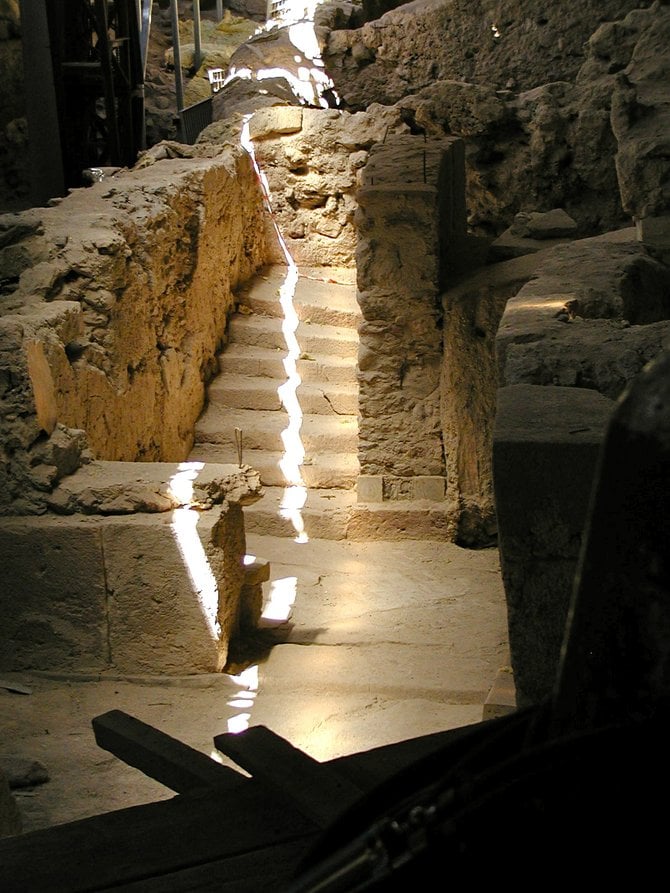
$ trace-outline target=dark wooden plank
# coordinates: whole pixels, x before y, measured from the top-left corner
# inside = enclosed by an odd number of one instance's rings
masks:
[[[117,757],[177,793],[184,793],[204,787],[233,790],[247,780],[245,776],[231,768],[222,765],[199,751],[139,720],[119,710],[113,710],[92,719],[92,724],[97,744]]]
[[[271,893],[287,889],[297,874],[300,863],[317,837],[317,831],[312,836],[308,835],[296,841],[287,841],[237,856],[232,856],[197,866],[154,876],[123,886],[124,893],[188,893],[193,890],[202,893]],[[105,891],[119,890],[115,887],[105,887]]]
[[[322,763],[312,758],[264,726],[258,725],[237,734],[225,733],[214,737],[215,746],[253,776],[280,794],[306,817],[325,828],[340,814],[353,806],[363,792],[360,786],[342,774],[330,763]]]
[[[327,762],[339,773],[367,791],[380,784],[391,780],[399,773],[412,773],[419,767],[433,766],[435,772],[447,772],[452,763],[467,753],[473,747],[488,739],[491,733],[491,723],[498,720],[491,720],[453,729],[439,731],[335,758]]]
[[[109,813],[0,841],[0,890],[26,890],[56,893],[81,893],[117,887],[156,892],[207,889],[201,885],[211,869],[218,889],[227,893],[261,893],[263,880],[252,878],[255,853],[260,864],[276,855],[282,880],[298,853],[307,853],[319,837],[329,808],[322,809],[319,822],[305,818],[304,803],[296,803],[296,791],[312,784],[310,799],[322,802],[328,791],[327,779],[350,780],[349,793],[362,789],[376,801],[380,781],[396,786],[395,772],[414,772],[414,761],[430,761],[435,772],[448,769],[450,763],[491,734],[489,722],[387,745],[320,764],[298,751],[296,756],[284,740],[261,731],[260,754],[248,745],[243,763],[256,769],[255,760],[281,751],[283,758],[274,768],[271,763],[234,790],[213,789]],[[260,776],[277,777],[284,772],[282,783],[271,787]],[[222,737],[225,752],[237,753],[232,738]],[[348,801],[338,796],[339,809]],[[230,873],[237,863],[239,874]],[[243,738],[233,736],[239,745]],[[259,732],[252,737],[259,743]],[[267,876],[273,878],[271,865]]]
[[[313,840],[319,828],[252,778],[230,795],[219,790],[176,796],[172,799],[116,811],[26,834],[0,840],[0,890],[47,893],[81,893],[125,885],[229,859],[269,847],[281,847],[286,843]]]

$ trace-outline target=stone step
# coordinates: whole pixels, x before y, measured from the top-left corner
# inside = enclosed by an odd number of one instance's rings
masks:
[[[211,383],[208,389],[208,404],[241,409],[262,410],[278,410],[282,408],[282,401],[277,388],[282,382],[264,378],[231,374],[217,376]],[[358,414],[358,386],[354,385],[322,383],[324,384],[302,384],[298,386],[296,393],[302,413],[310,413],[344,415]]]
[[[355,488],[359,471],[358,457],[352,453],[338,453],[320,452],[314,455],[307,455],[301,470],[301,475],[306,486],[322,489],[338,488],[350,491]],[[261,482],[264,486],[283,487],[287,482],[279,463],[285,455],[280,451],[243,449],[243,463],[249,465],[260,474]],[[227,464],[237,464],[237,454],[235,448],[222,444],[195,444],[189,457],[190,461],[200,461],[208,463]]]
[[[197,444],[221,444],[229,446],[235,446],[235,428],[241,429],[243,449],[279,451],[283,449],[282,433],[288,426],[288,415],[283,411],[232,409],[210,404],[201,416],[195,426],[195,440]],[[316,414],[305,414],[300,429],[300,438],[306,451],[342,452],[347,451],[356,452],[358,445],[358,417],[354,415]]]
[[[435,502],[427,500],[391,500],[380,503],[356,503],[352,508],[347,529],[347,538],[353,541],[366,541],[385,540],[390,541],[419,540],[455,542],[457,532],[455,526],[453,509],[449,510],[446,502]]]
[[[219,376],[234,373],[245,376],[255,376],[276,379],[278,383],[286,379],[286,370],[284,364],[286,348],[254,346],[249,346],[235,342],[227,345],[218,356]]]
[[[220,374],[235,373],[241,375],[274,378],[282,382],[286,377],[286,369],[284,363],[285,349],[243,345],[238,343],[230,343],[218,356]],[[323,381],[337,383],[355,384],[357,380],[357,367],[355,358],[321,354],[312,356],[306,353],[296,362],[296,370],[304,382]]]
[[[358,353],[358,332],[351,328],[302,322],[298,325],[296,336],[301,353],[313,356],[324,354],[357,359]],[[228,339],[230,343],[274,349],[287,350],[281,319],[257,315],[249,315],[234,313],[230,319]]]
[[[305,505],[299,511],[293,512],[283,508],[289,491],[282,487],[264,487],[264,495],[260,500],[244,508],[245,530],[250,533],[282,537],[295,537],[303,527],[309,539],[342,540],[346,539],[350,514],[356,499],[355,490],[307,489]],[[295,523],[291,520],[292,514],[297,518]]]
[[[356,295],[355,274],[353,270],[345,269],[301,268],[291,303],[298,319],[318,324],[356,328],[362,317]],[[238,305],[257,314],[272,317],[284,317],[284,311],[280,299],[280,289],[286,277],[287,267],[269,267],[239,291],[236,297]]]
[[[291,520],[288,512],[280,508],[287,492],[284,488],[264,487],[264,495],[260,500],[244,509],[246,532],[276,536],[294,536],[302,523],[309,538],[357,541],[410,541],[414,540],[453,542],[455,532],[444,504],[422,500],[381,503],[358,503],[355,490],[308,489],[304,506],[300,511],[296,525]]]
[[[311,355],[304,351],[296,365],[296,369],[303,382],[313,382],[318,381],[322,382],[348,384],[358,386],[356,357],[341,357],[330,355]]]

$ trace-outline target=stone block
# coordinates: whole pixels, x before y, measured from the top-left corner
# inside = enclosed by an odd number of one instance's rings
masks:
[[[667,263],[670,258],[670,215],[640,218],[635,221],[635,226],[637,237],[653,255],[663,260]]]
[[[614,403],[596,392],[585,389],[515,385],[499,389],[493,448],[493,473],[501,562],[507,602],[510,650],[519,706],[537,703],[549,694],[554,683],[578,558],[601,446]]]
[[[247,573],[249,566],[245,566],[245,577],[240,596],[240,604],[238,616],[238,632],[244,633],[258,628],[261,618],[264,600],[263,583],[268,581],[270,576],[270,567],[269,562],[256,562],[263,572]]]
[[[16,672],[24,669],[96,672],[105,669],[109,663],[106,624],[106,594],[103,545],[98,522],[88,518],[40,516],[22,519],[8,518],[0,519],[0,599],[2,606],[2,622],[0,626],[0,667]]]
[[[249,135],[252,140],[259,139],[276,134],[287,134],[299,132],[302,127],[302,108],[298,106],[271,106],[257,110],[249,122]]]
[[[516,694],[513,675],[510,667],[503,667],[498,672],[484,703],[482,719],[485,721],[491,719],[511,714],[516,711]]]
[[[364,503],[370,502],[375,503],[383,501],[383,476],[379,475],[359,475],[357,481],[357,501]]]
[[[419,475],[412,479],[413,498],[439,502],[444,499],[445,491],[445,477],[436,475]]]
[[[107,582],[109,590],[109,636],[111,664],[117,671],[126,674],[188,674],[220,671],[226,663],[228,635],[236,621],[243,575],[242,560],[239,556],[239,578],[237,591],[220,591],[226,586],[225,575],[220,572],[224,556],[212,559],[212,543],[220,520],[217,512],[199,512],[184,509],[158,515],[136,515],[120,521],[108,520],[103,533]],[[225,617],[221,623],[220,605],[226,604]]]

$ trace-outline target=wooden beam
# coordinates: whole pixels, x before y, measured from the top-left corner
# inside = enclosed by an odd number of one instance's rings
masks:
[[[184,793],[202,788],[234,790],[246,781],[245,776],[231,768],[222,765],[213,759],[178,740],[119,710],[113,710],[92,719],[92,724],[97,744],[119,758],[177,793]]]
[[[329,826],[336,817],[353,806],[362,796],[364,790],[350,779],[339,773],[330,763],[321,763],[296,748],[287,741],[267,728],[259,725],[250,728],[240,733],[227,733],[215,736],[214,741],[216,747],[263,784],[282,794],[288,803],[303,815],[323,828]]]

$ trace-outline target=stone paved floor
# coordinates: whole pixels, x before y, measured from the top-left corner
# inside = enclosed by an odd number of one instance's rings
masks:
[[[203,752],[212,754],[214,735],[252,725],[265,725],[320,761],[418,735],[480,722],[486,697],[500,668],[508,663],[506,613],[497,549],[469,551],[447,543],[421,541],[352,543],[317,540],[299,544],[283,538],[248,535],[248,551],[271,562],[271,581],[263,586],[275,618],[264,620],[278,644],[264,650],[266,632],[256,644],[261,660],[237,678],[225,675],[134,680],[107,678],[97,680],[57,679],[35,674],[1,674],[5,682],[23,682],[32,692],[26,695],[0,688],[0,760],[9,754],[44,764],[51,780],[31,787],[14,789],[27,831],[145,802],[172,797],[173,793],[96,745],[90,719],[111,709],[121,709]],[[284,623],[286,594],[293,602],[290,618]]]

